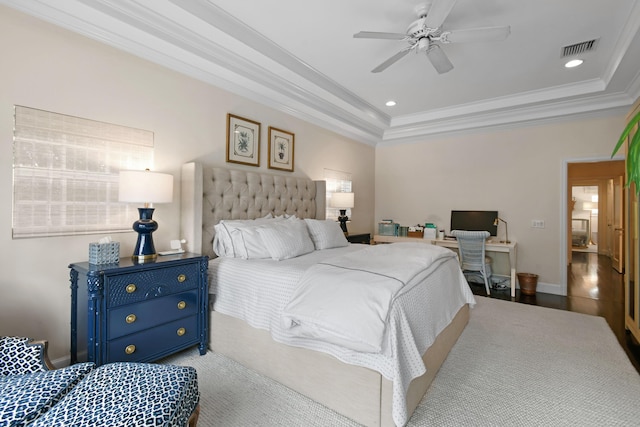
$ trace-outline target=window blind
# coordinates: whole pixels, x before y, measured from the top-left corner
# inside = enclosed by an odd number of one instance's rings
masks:
[[[339,209],[330,207],[331,203],[332,194],[336,192],[352,192],[352,173],[328,169],[324,169],[324,178],[326,182],[326,218],[329,219],[337,220],[340,213]],[[347,216],[351,217],[351,210],[350,208],[345,211]]]
[[[138,216],[137,207],[118,202],[118,174],[121,169],[135,169],[142,170],[151,166],[153,161],[153,132],[21,106],[14,106],[13,175],[13,206],[12,237],[16,238],[129,231],[132,223]]]

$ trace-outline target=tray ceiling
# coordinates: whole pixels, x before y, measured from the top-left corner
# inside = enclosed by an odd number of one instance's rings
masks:
[[[510,0],[458,0],[443,24],[443,30],[509,25],[512,33],[503,41],[461,43],[441,45],[455,69],[439,75],[423,54],[409,54],[380,73],[371,73],[372,69],[407,45],[405,41],[356,39],[352,35],[360,31],[404,33],[416,16],[414,10],[419,1],[324,0],[319,2],[246,0],[64,0],[0,0],[3,4],[259,102],[371,145],[422,141],[444,133],[472,131],[487,127],[520,125],[529,122],[626,112],[640,94],[640,6],[636,0],[609,0],[605,1],[561,0],[516,1]],[[585,64],[573,69],[564,68],[566,60],[579,56]],[[394,108],[384,106],[389,99],[398,102]]]

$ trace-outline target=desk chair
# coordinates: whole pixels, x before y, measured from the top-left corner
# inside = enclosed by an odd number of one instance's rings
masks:
[[[485,244],[486,240],[491,234],[487,231],[470,231],[454,230],[450,233],[456,237],[458,243],[461,267],[466,277],[470,275],[477,275],[481,276],[484,282],[487,294],[490,295],[490,286],[492,273],[491,266],[491,259],[485,255]]]

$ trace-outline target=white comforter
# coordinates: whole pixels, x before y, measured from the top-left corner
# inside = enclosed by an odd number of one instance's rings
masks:
[[[331,354],[343,362],[369,368],[377,371],[393,382],[393,418],[398,427],[407,423],[406,392],[411,380],[425,373],[426,369],[421,357],[438,335],[451,321],[463,304],[475,304],[474,298],[455,258],[447,258],[423,280],[417,277],[396,294],[387,316],[388,320],[383,341],[385,347],[382,352],[362,352],[319,340],[293,336],[283,327],[282,314],[295,293],[302,278],[307,270],[317,264],[338,257],[345,257],[352,253],[369,250],[368,246],[355,244],[346,247],[315,251],[307,255],[282,261],[276,261],[263,259],[251,260],[224,257],[211,260],[209,264],[209,281],[211,293],[215,294],[214,310],[243,320],[253,327],[268,330],[275,341]],[[384,246],[398,247],[399,243]]]
[[[370,246],[364,250],[328,259],[309,268],[304,274],[282,316],[285,333],[291,336],[318,340],[334,344],[357,351],[379,353],[388,351],[390,345],[383,345],[390,308],[396,296],[406,291],[429,275],[445,260],[456,257],[455,253],[445,248],[421,243],[401,243],[403,244]]]

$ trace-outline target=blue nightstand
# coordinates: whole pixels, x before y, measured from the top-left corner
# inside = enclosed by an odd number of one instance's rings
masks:
[[[195,254],[186,253],[159,257],[156,261],[138,265],[129,258],[121,258],[118,263],[102,265],[90,264],[86,262],[70,264],[71,298],[71,363],[82,361],[91,361],[99,365],[116,361],[137,362],[151,362],[194,345],[199,345],[200,354],[206,354],[208,339],[208,290],[207,281],[208,257]]]

